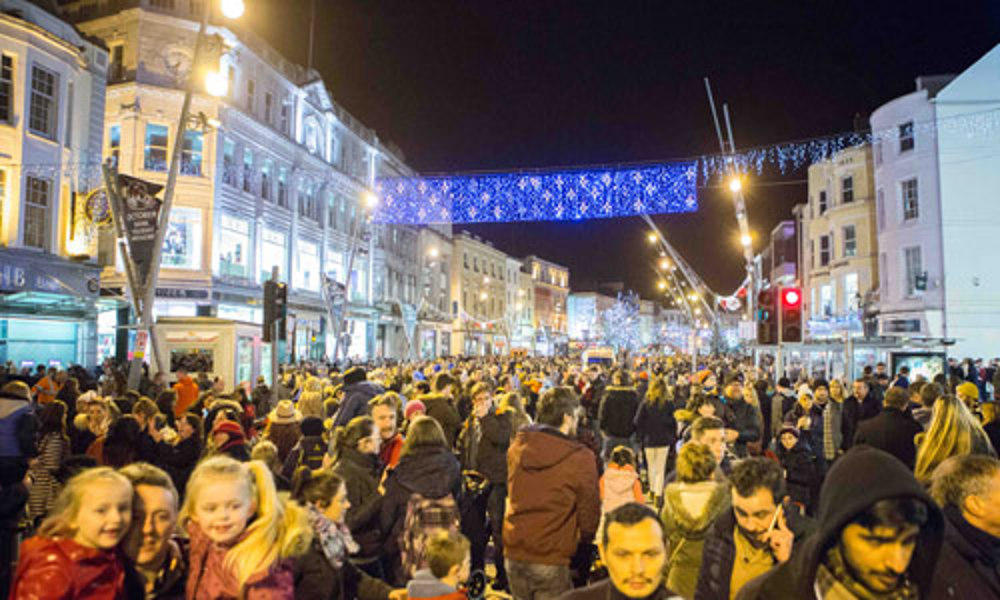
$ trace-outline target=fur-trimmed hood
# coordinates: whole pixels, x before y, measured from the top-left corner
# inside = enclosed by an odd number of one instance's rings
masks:
[[[663,521],[672,523],[675,532],[686,537],[702,537],[717,517],[730,507],[730,492],[728,484],[711,481],[707,481],[692,485],[675,482],[666,486],[664,496]],[[692,510],[692,505],[698,505],[700,499],[700,509]]]

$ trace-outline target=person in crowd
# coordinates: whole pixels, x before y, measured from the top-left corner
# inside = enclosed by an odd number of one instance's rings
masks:
[[[462,589],[471,572],[470,541],[463,534],[444,530],[438,532],[428,539],[426,550],[428,567],[417,571],[411,581],[407,584],[406,592],[409,600],[467,600],[467,595]]]
[[[266,379],[263,375],[259,375],[256,380],[256,384],[251,393],[251,400],[255,409],[255,413],[258,417],[269,414],[275,404],[272,392],[267,383]]]
[[[640,503],[627,503],[606,514],[598,546],[600,557],[608,572],[608,578],[584,588],[574,590],[561,596],[561,600],[605,600],[611,598],[621,598],[639,600],[665,600],[676,597],[667,584],[665,576],[668,558],[664,529],[654,510]]]
[[[163,417],[156,418],[160,411],[154,401],[147,397],[141,397],[132,407],[131,415],[136,421],[141,432],[138,437],[137,460],[143,462],[155,462],[157,453],[156,443],[153,437],[152,430],[165,425]]]
[[[313,470],[306,466],[299,466],[293,475],[292,498],[306,510],[306,517],[313,531],[313,539],[308,550],[294,560],[294,577],[295,599],[303,600],[405,600],[399,592],[394,593],[391,587],[354,566],[348,556],[359,549],[344,520],[350,505],[345,484],[338,474],[327,470]]]
[[[638,409],[639,399],[636,389],[631,384],[628,373],[623,369],[618,369],[612,377],[612,385],[607,387],[599,406],[597,424],[601,434],[602,442],[602,458],[607,459],[614,448],[619,445],[634,446],[633,434],[635,433],[635,416]]]
[[[456,395],[460,386],[460,382],[448,372],[441,372],[434,376],[432,384],[432,393],[420,397],[419,399],[425,407],[425,414],[438,422],[445,436],[446,442],[449,448],[453,448],[459,431],[462,425],[462,420],[456,405]]]
[[[189,571],[185,595],[190,600],[226,598],[243,598],[294,599],[294,576],[292,560],[307,551],[313,534],[302,508],[279,497],[268,467],[260,461],[241,462],[223,454],[204,459],[191,475],[179,522],[189,535]]]
[[[133,489],[128,479],[111,468],[97,467],[82,472],[71,478],[61,492],[50,514],[42,523],[36,535],[22,542],[19,559],[10,593],[10,599],[63,600],[101,598],[141,598],[143,594],[133,570],[122,549],[132,518]]]
[[[785,491],[781,467],[771,459],[755,457],[737,461],[730,476],[731,488],[731,509],[720,514],[706,533],[703,554],[694,596],[698,600],[726,600],[733,597],[747,582],[789,559],[795,539],[801,539],[807,532],[807,520],[801,519],[793,504],[782,502]]]
[[[179,368],[176,372],[176,382],[172,388],[176,396],[174,407],[174,415],[177,420],[197,403],[200,393],[199,386],[188,374],[185,368]]]
[[[678,424],[678,439],[685,442],[689,440],[691,435],[691,428],[696,420],[700,417],[716,417],[717,413],[717,404],[702,392],[695,392],[688,401],[685,407],[675,410],[674,417]],[[724,434],[723,445],[725,445],[725,440],[726,436]]]
[[[268,440],[262,440],[253,446],[250,453],[250,460],[263,462],[267,466],[271,473],[276,489],[280,492],[291,492],[291,481],[283,476],[281,472],[283,468],[276,445]]]
[[[291,481],[298,467],[305,466],[311,469],[318,469],[322,467],[329,445],[324,436],[325,431],[323,421],[317,416],[304,417],[300,424],[301,436],[284,461],[281,471],[282,477]]]
[[[344,426],[356,417],[368,415],[369,411],[368,403],[373,398],[384,392],[384,388],[373,382],[367,381],[367,371],[362,367],[356,366],[347,370],[343,375],[344,397],[334,421],[334,427]]]
[[[133,463],[118,470],[131,482],[134,491],[133,500],[133,517],[124,548],[126,554],[135,566],[145,590],[145,598],[160,600],[181,600],[184,596],[187,574],[186,545],[176,534],[180,498],[169,475],[158,467],[145,463]]]
[[[339,427],[334,431],[332,443],[334,463],[333,470],[344,482],[350,507],[346,511],[345,521],[354,538],[360,545],[359,558],[368,562],[378,556],[382,537],[378,522],[382,504],[382,496],[379,491],[379,466],[378,454],[381,437],[371,417],[362,416],[353,418],[346,426]]]
[[[570,559],[576,551],[578,541],[593,539],[600,519],[600,510],[597,467],[592,452],[574,439],[581,406],[576,394],[568,387],[556,387],[546,391],[539,400],[536,425],[525,427],[517,433],[508,452],[508,501],[503,536],[507,574],[513,596],[518,600],[529,600],[557,596],[571,589]]]
[[[735,378],[727,383],[724,389],[725,405],[725,413],[728,419],[727,426],[730,431],[736,431],[735,436],[730,433],[729,440],[733,445],[733,451],[737,457],[744,457],[748,455],[747,444],[759,443],[762,437],[762,420],[758,406],[748,401],[744,395],[742,384]]]
[[[72,423],[70,438],[71,455],[81,455],[86,453],[88,448],[99,438],[105,436],[111,420],[109,404],[103,397],[97,395],[96,392],[91,391],[83,394],[77,399],[78,412]]]
[[[796,394],[789,379],[785,377],[781,377],[778,381],[775,387],[775,392],[774,401],[771,405],[771,414],[770,425],[771,437],[775,446],[777,445],[780,431],[784,424],[784,417],[794,406],[797,400]]]
[[[823,474],[820,462],[809,447],[809,442],[801,438],[800,433],[795,427],[787,424],[780,431],[779,442],[776,454],[785,473],[786,486],[789,497],[792,501],[800,504],[809,514],[813,514]]]
[[[821,409],[819,425],[813,430],[819,435],[814,441],[820,445],[814,450],[821,455],[823,464],[828,464],[833,462],[841,452],[843,445],[843,389],[839,381],[835,379],[828,383],[824,380],[817,380],[814,385],[814,397],[816,406]],[[838,390],[838,399],[834,400],[832,392],[833,387]]]
[[[885,451],[899,459],[902,463],[912,470],[916,461],[915,436],[924,429],[909,415],[905,412],[909,401],[907,389],[895,386],[887,390],[883,401],[884,409],[878,416],[860,423],[856,432],[854,444],[865,444]]]
[[[401,398],[397,392],[385,392],[369,401],[370,412],[381,438],[380,445],[379,458],[382,468],[394,468],[398,462],[404,439],[397,427],[401,404]]]
[[[65,403],[67,408],[67,422],[71,422],[75,416],[77,411],[76,404],[81,391],[79,381],[76,377],[69,376],[64,383],[57,394],[56,399]]]
[[[988,437],[976,418],[972,415],[963,402],[956,397],[946,395],[938,398],[935,403],[933,417],[926,433],[922,434],[916,454],[914,473],[918,480],[925,483],[929,482],[934,469],[947,458],[958,455],[969,454],[980,454],[997,456]]]
[[[31,388],[37,403],[43,405],[55,400],[66,376],[65,371],[60,372],[56,367],[50,367],[36,383]]]
[[[242,462],[250,461],[250,453],[244,432],[240,424],[234,421],[226,419],[219,419],[213,426],[211,432],[211,438],[213,453],[226,455]]]
[[[914,419],[920,424],[924,431],[928,429],[933,416],[933,407],[938,397],[944,395],[942,388],[939,384],[932,382],[926,382],[920,389],[918,401],[918,405],[913,408],[911,412]]]
[[[635,454],[629,446],[619,445],[612,450],[606,464],[605,470],[599,481],[599,487],[602,504],[602,516],[619,507],[630,502],[644,502],[644,498],[641,485],[635,464]]]
[[[415,399],[407,402],[404,412],[404,422],[401,433],[405,436],[405,434],[411,421],[418,417],[426,414],[426,408],[422,401]]]
[[[723,481],[731,470],[732,464],[727,449],[727,436],[733,431],[726,429],[723,421],[717,417],[709,416],[696,419],[690,429],[690,442],[703,444],[711,450],[718,466],[716,478]]]
[[[790,559],[744,586],[737,596],[741,600],[808,598],[837,599],[894,599],[930,597],[931,582],[943,535],[943,521],[940,511],[904,464],[890,454],[871,447],[856,447],[843,455],[831,468],[821,489],[817,530],[799,545],[798,540]]]
[[[464,494],[461,525],[463,533],[471,540],[472,570],[483,570],[485,566],[485,552],[488,542],[492,538],[495,551],[496,580],[495,587],[502,589],[507,587],[507,578],[503,562],[502,527],[506,497],[507,471],[507,454],[512,434],[512,422],[508,413],[502,413],[494,409],[492,395],[489,383],[479,382],[471,389],[472,405],[470,414],[464,423],[457,442],[462,467],[470,479],[476,479],[471,486],[467,486]]]
[[[31,403],[30,392],[27,384],[19,381],[12,381],[0,388],[0,470],[5,474],[4,481],[9,480],[15,482],[22,480],[29,468],[29,461],[38,455],[36,440],[39,430],[39,421]]]
[[[268,416],[268,423],[264,433],[264,439],[273,442],[278,449],[279,460],[284,463],[293,447],[297,444],[302,435],[300,424],[303,415],[294,405],[291,400],[281,400]]]
[[[382,551],[389,567],[390,581],[402,584],[411,573],[404,574],[401,553],[401,539],[404,532],[404,522],[411,505],[411,499],[417,497],[433,500],[448,499],[447,504],[452,504],[460,496],[462,485],[461,467],[451,450],[438,422],[429,415],[414,420],[411,424],[396,468],[388,472],[381,487],[384,491],[379,518],[379,527],[386,539]]]
[[[125,415],[113,422],[110,427],[102,445],[99,461],[102,465],[118,468],[139,460],[142,440],[144,433],[136,419],[131,415]]]
[[[872,391],[873,383],[863,377],[853,381],[851,396],[845,399],[842,418],[843,424],[843,434],[846,446],[845,450],[853,446],[856,433],[859,424],[878,415],[881,411],[881,403],[878,395]]]
[[[956,397],[974,414],[978,411],[978,406],[980,398],[979,391],[979,387],[974,383],[967,381],[957,386],[955,393]]]
[[[670,556],[666,585],[687,600],[693,599],[701,562],[705,536],[708,529],[718,516],[730,508],[730,495],[728,485],[714,480],[717,464],[711,449],[706,445],[696,442],[690,442],[682,447],[678,454],[676,470],[676,481],[667,485],[664,491],[661,516]]]
[[[1000,569],[998,563],[1000,552],[1000,461],[990,455],[956,455],[943,461],[932,474],[930,494],[942,509],[945,520],[944,540],[934,575],[930,598],[1000,598]]]
[[[323,417],[323,385],[322,380],[316,377],[310,377],[305,380],[302,392],[299,397],[297,407],[303,417],[311,416],[316,417]]]
[[[821,449],[823,430],[823,408],[815,400],[815,393],[809,384],[804,383],[798,387],[798,401],[789,413],[785,415],[784,423],[795,427],[806,441],[808,446],[818,458],[822,457]]]
[[[1000,455],[1000,405],[996,401],[984,403],[982,406],[982,410],[984,418],[983,429],[995,451]],[[994,393],[1000,393],[999,391]]]
[[[155,463],[166,471],[170,476],[177,490],[184,491],[191,473],[202,454],[204,445],[203,423],[200,416],[192,413],[187,413],[177,420],[176,436],[168,441],[160,429],[152,429],[151,434],[157,445],[157,458]]]
[[[664,380],[663,376],[654,376],[643,400],[640,404],[634,419],[636,429],[645,457],[648,474],[649,488],[654,497],[654,502],[659,506],[663,493],[670,452],[676,442],[677,423],[674,417],[675,408]]]
[[[28,514],[33,520],[43,517],[51,510],[59,491],[59,485],[55,478],[56,473],[70,453],[69,440],[66,427],[67,407],[62,401],[56,400],[40,408],[38,437],[39,436],[37,460],[32,464],[29,471],[32,482],[28,506]]]
[[[500,413],[505,413],[510,414],[512,430],[512,434],[515,434],[522,428],[533,423],[532,418],[526,411],[521,396],[518,392],[511,391],[501,395],[497,410]]]

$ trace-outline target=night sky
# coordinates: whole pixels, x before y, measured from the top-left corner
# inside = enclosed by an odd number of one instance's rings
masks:
[[[764,145],[852,130],[858,113],[865,124],[873,108],[913,90],[916,75],[960,72],[1000,41],[1000,2],[926,1],[921,2],[788,0],[782,2],[487,0],[317,0],[315,63],[336,100],[385,139],[401,147],[410,166],[423,173],[606,164],[686,158],[719,151],[702,80],[710,76],[717,102],[729,102],[737,147]],[[572,288],[588,288],[597,281],[622,280],[648,297],[654,294],[653,258],[640,218],[582,222],[457,226],[494,241],[499,248],[516,255],[537,254],[570,267]],[[669,239],[716,292],[731,293],[744,276],[730,194],[718,188],[701,188],[697,214],[656,216]],[[247,0],[247,23],[294,62],[307,63],[309,0]],[[783,177],[771,173],[752,183],[748,193],[750,222],[759,242],[806,197],[805,169]]]

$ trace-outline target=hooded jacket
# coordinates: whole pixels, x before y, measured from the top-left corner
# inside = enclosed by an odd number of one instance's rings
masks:
[[[25,399],[9,396],[1,396],[0,401],[0,458],[31,458],[37,455],[35,438],[38,427],[38,422],[30,402]]]
[[[373,454],[365,454],[354,448],[346,448],[341,451],[333,470],[345,481],[347,497],[351,505],[345,516],[345,522],[361,549],[360,556],[369,557],[377,555],[381,540],[381,533],[378,526],[377,517],[381,509],[382,497],[378,493],[378,456]]]
[[[943,538],[944,526],[942,514],[918,482],[902,463],[888,453],[868,446],[859,446],[844,454],[829,471],[821,489],[819,505],[819,528],[799,547],[795,548],[789,561],[778,566],[748,583],[739,594],[739,599],[765,599],[814,598],[814,586],[818,567],[830,547],[838,542],[842,529],[849,524],[862,512],[877,502],[885,499],[907,497],[922,501],[928,508],[928,522],[921,527],[917,544],[909,566],[908,572],[923,597],[930,593],[931,581]]]
[[[177,419],[183,416],[190,408],[196,404],[200,393],[197,383],[189,376],[184,376],[172,387],[176,394],[176,399],[174,407],[174,414]]]
[[[418,398],[425,405],[425,415],[435,419],[440,425],[445,435],[449,448],[453,448],[459,431],[462,425],[462,419],[455,405],[450,398],[441,394],[435,393],[424,395]]]
[[[644,501],[638,474],[632,465],[620,466],[610,463],[599,481],[602,503],[602,513],[605,514],[629,502],[636,502],[643,503]]]
[[[664,490],[664,504],[661,517],[668,543],[669,566],[667,576],[667,586],[685,598],[693,597],[698,577],[706,533],[716,518],[730,507],[730,493],[728,484],[709,481],[689,485],[678,483],[669,484]]]
[[[503,544],[506,557],[518,561],[551,565],[568,565],[581,540],[591,541],[597,530],[600,514],[597,468],[593,452],[582,444],[551,427],[533,424],[520,430],[508,450],[508,506],[503,526]]]
[[[441,447],[421,448],[414,453],[402,457],[396,467],[390,472],[384,484],[385,489],[380,512],[379,522],[381,531],[387,535],[383,548],[383,552],[390,555],[398,555],[400,551],[399,540],[405,519],[408,501],[412,493],[418,493],[427,498],[439,499],[451,494],[457,500],[461,490],[461,469],[458,461],[448,449]]]
[[[946,524],[944,541],[936,567],[932,587],[928,597],[932,600],[959,598],[1000,598],[1000,539],[974,527],[965,520],[958,508],[950,506],[944,509]]]
[[[344,390],[344,398],[334,420],[334,427],[346,425],[352,419],[359,416],[369,415],[368,401],[376,396],[383,393],[384,389],[376,383],[368,381],[360,381],[346,386]]]
[[[634,387],[609,386],[600,404],[598,414],[598,426],[602,433],[609,436],[624,438],[630,437],[635,431],[634,419],[639,405],[638,395]]]

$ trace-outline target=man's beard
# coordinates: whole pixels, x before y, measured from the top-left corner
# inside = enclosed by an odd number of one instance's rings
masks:
[[[760,539],[760,537],[763,533],[756,533],[746,529],[737,522],[737,526],[740,533],[754,548],[761,549],[768,546],[768,542]]]

